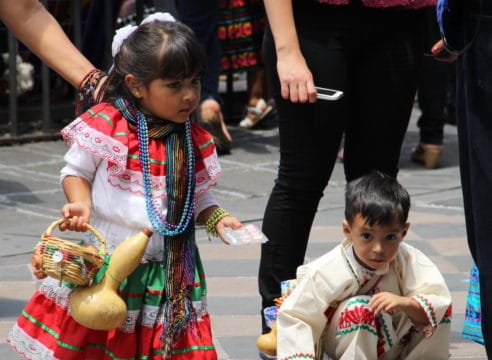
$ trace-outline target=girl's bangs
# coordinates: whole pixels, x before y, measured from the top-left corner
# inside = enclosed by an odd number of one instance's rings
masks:
[[[205,60],[202,52],[198,44],[194,43],[186,44],[180,44],[177,42],[168,41],[161,55],[160,60],[159,72],[160,78],[167,78],[180,79],[200,75],[203,73],[205,66]]]

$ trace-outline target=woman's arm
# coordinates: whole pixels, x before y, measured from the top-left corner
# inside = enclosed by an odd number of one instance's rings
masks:
[[[66,80],[75,87],[78,88],[85,75],[94,67],[79,51],[69,39],[57,21],[45,8],[38,0],[0,0],[0,19],[9,29],[13,34],[44,62]]]
[[[280,81],[281,89],[281,94],[284,99],[289,99],[293,102],[316,102],[316,91],[311,73],[302,54],[295,25],[292,4],[292,0],[264,0],[265,7],[270,27],[274,38],[277,57],[277,69]]]

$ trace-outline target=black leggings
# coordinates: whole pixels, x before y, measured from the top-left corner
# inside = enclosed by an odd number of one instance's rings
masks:
[[[280,161],[277,178],[265,211],[263,231],[270,240],[262,246],[259,274],[259,286],[263,307],[273,306],[273,299],[280,296],[279,281],[295,278],[297,267],[303,263],[311,226],[321,197],[333,170],[342,137],[344,134],[344,167],[347,180],[352,180],[374,169],[396,176],[401,147],[410,117],[424,50],[424,23],[422,10],[370,9],[354,5],[342,6],[329,6],[306,0],[294,1],[294,12],[301,49],[314,78],[315,85],[344,91],[344,97],[338,101],[319,100],[313,104],[297,104],[281,98],[277,73],[275,48],[271,32],[267,29],[264,42],[264,57],[279,115]]]

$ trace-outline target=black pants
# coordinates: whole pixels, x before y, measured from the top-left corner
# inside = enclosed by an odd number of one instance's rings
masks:
[[[259,286],[263,307],[273,306],[273,299],[280,296],[279,281],[295,278],[297,267],[303,263],[310,230],[320,199],[329,180],[336,160],[341,138],[345,133],[344,164],[346,179],[350,180],[377,169],[393,176],[397,176],[400,151],[411,113],[424,49],[424,23],[420,10],[370,9],[357,6],[330,6],[304,0],[294,1],[294,10],[297,30],[302,52],[313,75],[316,85],[343,90],[345,95],[340,101],[319,100],[313,104],[295,104],[281,98],[276,68],[276,58],[272,35],[267,28],[264,43],[264,57],[279,115],[280,161],[277,178],[265,211],[263,231],[270,240],[262,246],[259,274]]]
[[[447,115],[446,110],[448,103],[448,93],[454,90],[450,88],[452,85],[450,80],[456,64],[437,61],[431,57],[425,57],[423,65],[418,90],[418,101],[421,111],[421,115],[418,120],[417,125],[420,131],[420,142],[426,144],[443,145],[444,129]]]
[[[193,30],[204,50],[207,61],[207,66],[201,80],[201,100],[213,99],[221,103],[219,92],[220,58],[220,45],[217,32],[219,13],[219,0],[176,0],[175,4],[177,9],[178,19],[188,26]]]
[[[436,60],[433,56],[425,56],[423,60],[422,68],[419,80],[418,93],[418,101],[421,112],[417,125],[420,131],[420,143],[426,144],[443,145],[444,127],[447,117],[453,117],[453,114],[449,114],[449,111],[453,111],[455,92],[453,78],[453,74],[455,71],[455,64]],[[426,53],[429,55],[432,47],[441,37],[439,27],[437,22],[435,9],[433,6],[426,11],[428,35],[427,33]]]
[[[490,2],[482,2],[483,16],[479,17],[472,16],[465,29],[465,44],[474,39],[471,47],[458,59],[457,76],[457,98],[456,103],[461,177],[468,242],[472,256],[479,270],[482,329],[488,359],[492,359],[492,262],[490,258],[492,254],[492,242],[490,238],[492,231],[492,165],[490,160],[492,152],[492,71],[491,67],[492,59],[492,49],[490,41],[492,34],[492,6]],[[475,37],[475,29],[478,23],[478,32]]]

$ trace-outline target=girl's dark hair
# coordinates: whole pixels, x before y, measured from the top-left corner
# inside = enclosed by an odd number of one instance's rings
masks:
[[[101,101],[110,101],[118,97],[122,97],[132,101],[133,97],[126,85],[124,79],[127,74],[133,74],[142,86],[148,86],[152,80],[165,78],[174,79],[182,79],[194,76],[200,76],[205,68],[206,60],[201,47],[191,29],[179,22],[155,21],[139,26],[122,44],[119,52],[115,55],[113,67],[109,74],[102,97]]]
[[[407,222],[410,205],[410,197],[407,191],[400,185],[396,179],[380,172],[373,172],[352,181],[347,184],[345,194],[345,218],[351,225],[356,215],[360,215],[364,219],[368,225],[372,226],[375,224],[384,225],[388,225],[397,220],[402,226]]]

